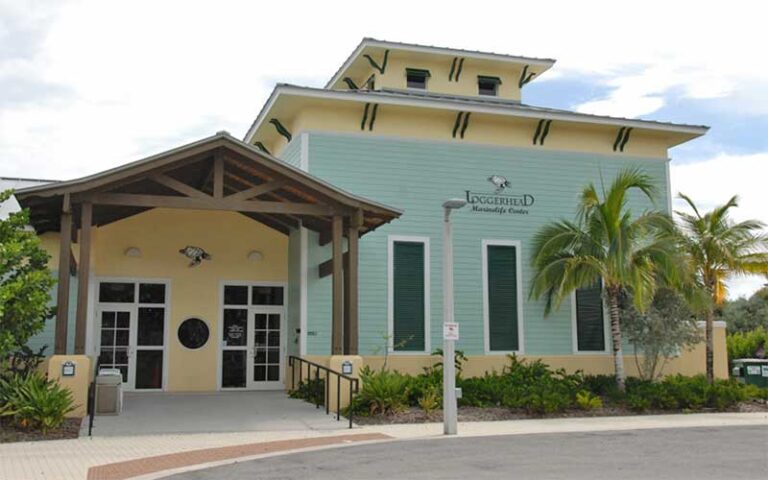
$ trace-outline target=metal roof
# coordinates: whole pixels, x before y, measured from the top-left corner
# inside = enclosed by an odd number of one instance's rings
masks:
[[[422,51],[426,53],[467,56],[519,63],[523,64],[534,64],[549,68],[557,61],[553,59],[519,56],[482,51],[442,47],[420,44],[380,40],[369,37],[364,37],[358,45],[337,70],[324,88],[329,88],[338,81],[340,76],[362,52],[366,46],[375,47],[399,49],[403,50]]]
[[[488,97],[465,96],[421,91],[392,89],[372,90],[332,90],[281,83],[277,85],[246,134],[245,141],[249,143],[267,111],[281,93],[287,93],[312,97],[398,104],[457,110],[463,108],[482,113],[509,115],[540,119],[547,119],[619,126],[626,126],[694,135],[704,135],[708,130],[709,126],[684,124],[589,114],[554,108],[533,106],[521,103],[519,101]]]

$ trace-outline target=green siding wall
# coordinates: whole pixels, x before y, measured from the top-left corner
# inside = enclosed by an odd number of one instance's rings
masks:
[[[55,315],[45,322],[43,330],[30,338],[27,344],[30,348],[36,351],[43,346],[47,346],[45,354],[49,356],[54,353],[55,329]],[[67,339],[67,353],[74,353],[75,320],[77,304],[77,276],[70,276],[70,290]],[[51,297],[50,305],[55,306],[57,295],[57,283],[52,289],[50,293]],[[53,278],[58,278],[58,272],[52,272]]]
[[[301,135],[296,135],[280,154],[279,158],[285,162],[295,167],[300,168],[301,158]]]
[[[441,287],[442,223],[441,203],[448,198],[465,196],[465,191],[492,193],[494,189],[487,177],[502,174],[511,184],[507,193],[533,195],[536,199],[527,216],[471,212],[468,207],[454,214],[455,294],[455,317],[461,324],[461,337],[457,347],[469,354],[481,354],[484,350],[481,250],[482,239],[521,241],[521,260],[523,297],[523,347],[526,354],[551,355],[572,353],[571,307],[568,302],[558,311],[545,318],[543,314],[543,302],[526,299],[530,288],[530,249],[532,236],[545,223],[562,217],[572,219],[580,190],[589,180],[599,184],[601,176],[608,184],[620,169],[631,166],[641,167],[656,179],[661,193],[656,203],[658,208],[667,210],[666,160],[615,155],[604,155],[517,148],[505,148],[454,142],[434,142],[361,135],[309,133],[309,165],[311,173],[343,189],[404,210],[401,218],[363,237],[360,244],[360,354],[381,354],[387,330],[387,235],[427,236],[431,243],[431,345],[441,345],[442,297]],[[326,354],[330,353],[330,277],[317,279],[317,265],[330,257],[330,247],[318,247],[316,235],[309,235],[308,313],[308,354]],[[632,196],[630,206],[636,213],[652,205],[638,196]]]

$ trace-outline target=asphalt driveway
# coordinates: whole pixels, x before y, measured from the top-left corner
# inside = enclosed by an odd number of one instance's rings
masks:
[[[400,441],[293,454],[250,461],[171,476],[173,480],[232,479],[311,479],[315,480],[364,479],[489,479],[507,478],[530,479],[583,479],[594,480],[602,478],[699,480],[716,479],[768,479],[768,430],[765,426],[743,427],[691,428],[582,433],[522,435]]]

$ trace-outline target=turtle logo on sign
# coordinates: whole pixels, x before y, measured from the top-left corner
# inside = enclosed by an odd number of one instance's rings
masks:
[[[489,182],[494,185],[495,189],[494,193],[498,194],[502,192],[507,188],[510,187],[510,182],[504,176],[498,175],[493,175],[488,178]]]

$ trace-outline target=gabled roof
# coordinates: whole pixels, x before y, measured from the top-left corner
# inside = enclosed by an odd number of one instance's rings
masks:
[[[555,63],[554,59],[519,56],[472,50],[441,47],[400,42],[395,42],[365,37],[340,67],[324,88],[330,88],[341,79],[352,64],[368,49],[387,49],[430,54],[435,55],[458,56],[478,59],[512,63],[537,67],[536,72],[540,74],[548,69]]]
[[[361,234],[370,231],[402,214],[400,210],[372,201],[345,191],[234,138],[226,132],[220,132],[212,136],[177,148],[111,169],[81,178],[20,189],[14,194],[23,208],[30,208],[32,225],[40,232],[57,229],[64,195],[69,195],[75,204],[78,198],[126,198],[141,195],[177,204],[193,201],[178,192],[198,190],[203,198],[213,192],[213,177],[214,159],[218,156],[225,158],[229,165],[222,188],[230,195],[255,189],[271,182],[279,182],[280,188],[262,189],[262,193],[237,197],[240,201],[252,198],[271,205],[281,202],[314,207],[319,212],[323,206],[351,212],[358,211],[364,215]],[[263,213],[256,211],[242,211],[247,215],[285,232],[288,227],[297,225],[299,220],[309,228],[323,232],[331,220],[319,214]],[[103,225],[154,207],[139,204],[134,203],[121,205],[111,204],[95,209],[94,220],[97,225]],[[204,198],[200,202],[201,208],[207,208]],[[228,201],[226,195],[219,203]]]

